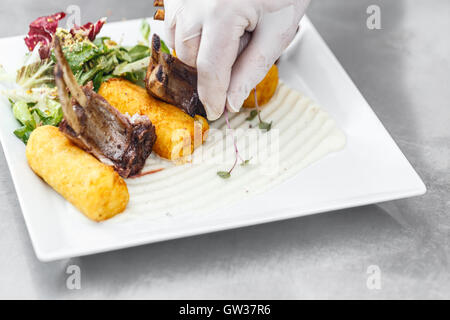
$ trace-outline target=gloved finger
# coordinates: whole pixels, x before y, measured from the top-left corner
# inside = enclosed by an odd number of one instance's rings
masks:
[[[190,18],[183,15],[180,15],[177,20],[177,23],[175,31],[175,49],[177,57],[184,63],[193,67],[196,67],[196,62],[199,48],[200,44],[201,34],[201,24]]]
[[[175,44],[175,27],[170,28],[165,26],[164,31],[164,38],[163,36],[164,41],[169,48],[174,48]]]
[[[264,20],[260,22],[253,33],[251,41],[247,47],[238,58],[233,67],[229,86],[227,94],[227,109],[231,112],[238,112],[251,91],[260,82],[261,82],[269,70],[295,36],[300,18],[295,16],[296,13],[288,7],[273,13],[267,14]],[[277,28],[272,27],[276,24]]]
[[[289,0],[279,0],[277,1],[267,1],[263,3],[264,10],[267,12],[273,12],[278,11],[283,8],[289,6],[289,5],[294,7],[297,12],[302,16],[308,6],[309,6],[310,0],[298,0],[294,2],[295,1]]]
[[[229,28],[225,29],[223,27],[226,23],[220,23],[217,21],[206,23],[203,27],[201,40],[197,60],[198,82],[198,89],[199,97],[205,107],[207,114],[208,120],[216,120],[221,116],[225,108],[226,98],[232,67],[236,59],[241,36],[243,35],[245,27],[245,21],[242,22],[234,20],[232,24],[228,18],[228,24]]]
[[[164,30],[165,34],[164,41],[169,47],[174,48],[175,44],[175,33],[178,15],[183,11],[183,5],[182,1],[178,0],[171,0],[169,1],[165,1],[164,4],[165,17],[164,20]]]

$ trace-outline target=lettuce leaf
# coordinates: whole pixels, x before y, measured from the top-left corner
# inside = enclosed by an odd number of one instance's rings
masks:
[[[135,62],[142,59],[150,56],[150,49],[148,46],[140,44],[137,45],[128,50],[128,53],[131,59],[132,60],[128,62]]]
[[[35,129],[39,126],[46,125],[58,126],[63,118],[63,112],[60,104],[53,96],[49,94],[51,91],[40,90],[40,95],[38,90],[22,92],[8,95],[11,102],[13,114],[21,126],[13,132],[14,134],[26,144],[31,133]]]
[[[160,40],[161,44],[161,51],[166,53],[170,55],[171,54],[170,50],[162,39]]]
[[[54,86],[54,76],[53,72],[54,68],[54,62],[49,59],[41,60],[24,66],[17,71],[16,82],[18,84],[25,89],[29,89],[43,86],[44,85],[50,86]]]
[[[93,43],[83,41],[83,42],[76,43],[70,46],[63,47],[63,52],[69,65],[74,73],[78,72],[78,71],[82,70],[86,63],[102,53]],[[56,57],[53,56],[54,61],[56,61]]]
[[[149,45],[150,45],[150,40],[151,28],[146,19],[142,20],[141,26],[140,28],[141,34],[145,42]]]
[[[28,124],[14,130],[13,134],[21,140],[22,140],[24,144],[28,144],[27,143],[32,132],[35,128],[35,127]]]
[[[112,73],[114,76],[118,76],[123,77],[132,82],[139,85],[144,87],[145,83],[144,81],[146,76],[147,68],[150,62],[150,57],[148,56],[132,63],[123,63],[117,66]]]

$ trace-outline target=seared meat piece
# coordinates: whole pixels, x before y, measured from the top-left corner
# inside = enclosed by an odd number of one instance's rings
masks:
[[[165,18],[165,13],[164,9],[157,9],[154,15],[154,19],[157,20],[164,20]],[[164,1],[162,0],[154,0],[154,7],[164,7]]]
[[[165,13],[164,9],[157,9],[155,12],[154,16],[154,20],[164,20],[165,18]]]
[[[131,117],[123,114],[113,107],[102,97],[93,91],[92,83],[82,87],[78,85],[61,49],[59,38],[55,37],[55,53],[57,60],[57,65],[55,69],[55,79],[64,115],[64,119],[60,125],[60,130],[73,142],[81,148],[89,152],[103,162],[113,165],[116,171],[125,178],[138,174],[144,166],[146,160],[152,151],[156,138],[155,128],[146,116],[135,115]],[[68,96],[67,87],[72,95],[72,100]]]
[[[206,113],[203,105],[199,99],[197,89],[197,70],[185,64],[175,57],[161,51],[161,42],[159,36],[154,34],[152,40],[152,54],[146,77],[146,83],[147,91],[153,96],[178,107],[191,116],[198,114],[202,116],[206,117]]]

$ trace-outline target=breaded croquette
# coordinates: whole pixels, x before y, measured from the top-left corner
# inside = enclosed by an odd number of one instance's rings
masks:
[[[206,137],[209,126],[207,120],[200,116],[191,117],[178,108],[157,99],[149,95],[145,89],[124,79],[115,78],[102,83],[99,92],[109,103],[123,113],[127,113],[132,116],[136,113],[147,116],[155,127],[157,138],[152,150],[162,157],[171,160],[176,160],[189,155],[193,152],[194,148],[202,144]]]
[[[29,139],[26,149],[26,156],[31,169],[54,189],[90,219],[96,221],[102,221],[110,218],[124,211],[129,201],[129,195],[126,183],[113,168],[101,162],[91,155],[74,145],[56,126],[41,126],[34,130]]]

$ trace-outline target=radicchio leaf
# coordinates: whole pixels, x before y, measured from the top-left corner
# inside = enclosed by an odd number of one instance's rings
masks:
[[[29,31],[28,36],[24,39],[27,46],[30,51],[33,51],[36,45],[40,44],[39,53],[41,59],[43,60],[48,58],[50,54],[50,46],[54,35],[58,26],[58,22],[66,16],[65,12],[60,12],[49,16],[39,17],[29,25]]]
[[[102,18],[99,20],[94,24],[90,22],[89,22],[82,26],[74,26],[70,31],[72,35],[75,35],[75,33],[80,33],[85,36],[91,41],[93,41],[101,30],[106,21],[106,18]]]
[[[54,34],[55,34],[58,27],[58,22],[63,19],[66,15],[63,11],[55,14],[38,18],[30,24],[30,29],[28,35],[24,40],[29,50],[33,51],[36,46],[40,43],[39,54],[41,59],[44,60],[50,56],[50,49]],[[75,26],[69,31],[73,36],[77,33],[82,35],[93,41],[102,28],[106,21],[106,18],[102,18],[94,24],[90,22],[82,26]]]

